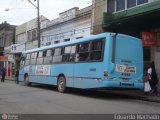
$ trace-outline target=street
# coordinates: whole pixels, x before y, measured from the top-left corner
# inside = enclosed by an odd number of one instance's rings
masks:
[[[133,99],[126,96],[115,95],[110,93],[106,94],[106,93],[92,91],[84,90],[73,89],[71,90],[67,93],[59,93],[56,88],[57,87],[45,85],[33,85],[30,87],[25,86],[21,83],[20,85],[15,84],[14,81],[5,81],[5,83],[0,83],[0,114],[5,113],[26,114],[97,114],[95,113],[100,114],[121,113],[159,113],[160,109],[160,105],[159,103],[149,102]]]

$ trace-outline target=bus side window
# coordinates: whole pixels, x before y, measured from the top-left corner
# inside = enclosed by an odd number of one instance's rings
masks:
[[[52,59],[53,63],[57,63],[62,62],[62,57],[63,49],[61,48],[55,48],[54,52],[53,61]]]
[[[30,55],[32,54],[28,53],[26,57],[25,64],[25,65],[29,65],[30,63]]]
[[[79,62],[84,61],[88,61],[89,53],[90,46],[90,42],[84,42],[86,43],[81,43],[77,45],[77,51],[76,58],[76,62],[78,62],[81,61]]]
[[[101,60],[102,56],[102,46],[103,48],[102,44],[103,46],[103,41],[101,40],[96,40],[97,41],[93,41],[91,44],[90,60],[92,61],[99,60]]]
[[[71,62],[75,61],[76,48],[76,45],[73,45],[71,48],[70,61]]]
[[[68,47],[64,47],[64,49],[62,57],[62,62],[70,62],[70,58],[71,46],[66,46]]]
[[[20,64],[22,66],[26,65],[25,64],[26,55],[25,54],[21,54],[21,56],[20,61],[21,59]]]
[[[38,54],[37,60],[36,64],[42,65],[43,63],[43,51],[39,51]]]
[[[31,54],[31,59],[30,64],[34,65],[35,64],[36,64],[37,52]]]
[[[52,58],[53,50],[51,49],[49,49],[44,52],[46,52],[44,58],[44,64],[51,64],[52,62]]]

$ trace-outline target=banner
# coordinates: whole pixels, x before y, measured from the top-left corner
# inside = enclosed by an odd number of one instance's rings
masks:
[[[157,47],[158,45],[158,36],[157,32],[142,32],[142,35],[143,47]]]

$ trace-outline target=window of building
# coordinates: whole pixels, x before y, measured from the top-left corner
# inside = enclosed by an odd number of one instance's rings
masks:
[[[116,11],[117,12],[118,11],[125,10],[129,8],[134,7],[138,5],[140,5],[148,2],[148,0],[108,0],[107,3],[107,12],[112,13]]]
[[[107,12],[111,13],[114,12],[115,12],[115,0],[108,0],[107,3]]]
[[[76,37],[76,39],[79,39],[84,37]]]
[[[125,8],[125,0],[116,0],[116,11],[124,10]]]
[[[148,0],[137,0],[137,5],[143,4],[148,2]]]
[[[64,39],[64,42],[70,41],[70,37],[69,39]]]
[[[28,34],[28,40],[30,41],[37,40],[37,29],[32,29],[34,30],[31,30],[27,32]]]
[[[136,6],[136,0],[127,0],[127,8],[130,8]]]
[[[54,44],[56,44],[60,43],[59,39],[58,41],[54,41]]]

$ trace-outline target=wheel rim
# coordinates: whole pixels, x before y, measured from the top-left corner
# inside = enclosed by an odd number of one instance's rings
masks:
[[[59,89],[62,91],[64,88],[64,82],[62,81],[60,81],[59,85]]]
[[[58,89],[60,92],[64,92],[65,90],[65,78],[61,77],[60,77],[58,81]]]

